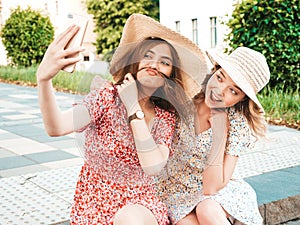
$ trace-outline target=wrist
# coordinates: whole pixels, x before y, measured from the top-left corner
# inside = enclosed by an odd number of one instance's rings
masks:
[[[38,86],[52,86],[52,80],[51,79],[49,80],[41,79],[37,79],[37,82]]]
[[[127,113],[128,117],[134,114],[138,111],[142,111],[142,110],[139,104],[134,105],[136,106],[132,106],[129,108],[127,108]]]
[[[131,121],[136,120],[143,120],[145,116],[144,112],[141,110],[137,110],[134,112],[135,113],[129,114],[128,118],[128,122],[131,123]]]

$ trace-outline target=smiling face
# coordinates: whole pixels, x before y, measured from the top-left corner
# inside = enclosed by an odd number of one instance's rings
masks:
[[[164,83],[164,78],[168,78],[171,76],[173,67],[173,60],[170,48],[167,44],[161,43],[147,50],[142,57],[139,64],[138,69],[137,78],[142,85],[150,87],[157,87],[155,88],[161,87]]]
[[[206,88],[205,97],[205,101],[206,105],[212,108],[222,108],[234,106],[237,103],[244,99],[245,95],[245,94],[235,83],[222,68],[220,68],[212,75],[207,84]]]

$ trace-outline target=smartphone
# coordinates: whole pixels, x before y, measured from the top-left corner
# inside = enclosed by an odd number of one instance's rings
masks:
[[[68,43],[65,48],[66,49],[74,47],[77,47],[81,46],[83,41],[86,30],[88,24],[89,18],[86,16],[81,15],[77,14],[69,14],[66,23],[66,27],[70,26],[74,24],[78,26],[79,26],[80,29],[79,30]],[[62,68],[62,70],[70,73],[74,72],[76,65],[76,63],[75,63]],[[77,57],[78,55],[79,54],[70,56],[71,57]]]

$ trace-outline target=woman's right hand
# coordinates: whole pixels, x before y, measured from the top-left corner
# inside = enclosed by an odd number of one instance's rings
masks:
[[[213,130],[220,132],[223,132],[227,134],[229,127],[229,121],[227,111],[226,113],[225,109],[211,109],[211,115],[209,121]]]
[[[80,56],[74,57],[70,56],[75,55],[84,50],[80,47],[77,47],[68,49],[64,49],[68,43],[74,36],[78,31],[80,27],[73,25],[68,28],[61,34],[49,45],[47,50],[44,55],[43,59],[40,64],[37,71],[37,79],[39,83],[44,81],[48,81],[52,79],[61,69],[68,65],[74,64],[81,60]]]

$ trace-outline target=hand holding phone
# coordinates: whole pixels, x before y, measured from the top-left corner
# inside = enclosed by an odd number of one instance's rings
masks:
[[[88,17],[76,14],[70,14],[68,18],[67,23],[66,25],[69,26],[73,24],[77,25],[79,28],[79,30],[68,43],[65,48],[66,49],[70,48],[77,47],[81,46],[83,41],[86,30],[88,23]],[[62,70],[70,73],[74,72],[76,64],[77,63],[75,63],[62,68]],[[71,57],[77,57],[78,55],[79,54],[75,55],[68,56]]]

